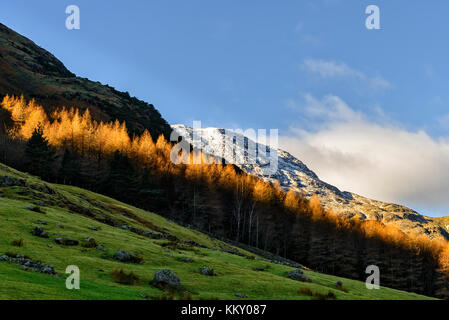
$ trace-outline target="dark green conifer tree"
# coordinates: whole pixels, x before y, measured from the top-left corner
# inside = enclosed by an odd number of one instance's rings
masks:
[[[34,131],[31,137],[28,141],[25,148],[25,160],[26,170],[30,173],[34,175],[38,176],[43,179],[49,179],[52,174],[52,165],[55,159],[55,152],[51,146],[49,145],[48,140],[44,137],[43,132],[42,126],[39,125]]]

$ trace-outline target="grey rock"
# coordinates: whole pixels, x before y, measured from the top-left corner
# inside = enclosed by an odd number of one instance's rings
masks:
[[[115,252],[114,257],[113,255],[114,259],[115,259],[122,262],[127,262],[132,261],[132,255],[128,252],[121,250],[117,250],[119,251]]]
[[[181,282],[178,276],[174,273],[168,269],[164,269],[156,271],[154,278],[151,284],[156,285],[168,286],[174,288],[180,288],[181,284]]]
[[[79,244],[79,241],[77,240],[65,238],[56,238],[55,241],[58,245],[59,244],[67,246],[75,246]]]
[[[33,205],[25,207],[25,209],[35,212],[42,213],[41,209],[37,206],[34,206]]]
[[[294,280],[305,281],[307,280],[307,277],[306,277],[301,269],[295,269],[288,272],[288,274],[289,278]]]
[[[216,274],[215,274],[213,269],[207,266],[202,266],[198,269],[199,271],[202,275],[211,276],[216,276]]]
[[[36,236],[40,236],[40,235],[43,231],[42,227],[38,226],[35,226],[32,232],[32,235]]]
[[[190,263],[192,262],[192,259],[187,257],[183,257],[179,259],[181,260],[179,261]]]
[[[1,180],[1,184],[3,187],[7,187],[17,185],[17,179],[7,176],[3,176]]]
[[[56,273],[53,266],[51,265],[46,265],[43,263],[39,261],[35,261],[31,259],[27,258],[26,258],[21,254],[17,254],[16,257],[9,257],[5,255],[4,255],[0,257],[0,261],[7,261],[16,263],[20,265],[23,270],[30,270],[34,272],[36,272],[48,274],[55,276],[57,274]]]
[[[35,226],[32,232],[31,231],[32,235],[44,238],[49,238],[49,237],[48,233],[43,231],[42,227],[38,226]]]
[[[43,220],[38,220],[38,223],[43,225],[47,225],[47,222]]]
[[[234,294],[236,297],[243,298],[249,298],[245,295],[247,294],[241,293],[236,293]]]

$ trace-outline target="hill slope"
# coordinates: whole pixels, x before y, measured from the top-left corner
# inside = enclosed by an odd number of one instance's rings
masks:
[[[244,293],[251,299],[311,299],[312,295],[334,293],[337,299],[427,299],[427,297],[383,287],[379,290],[367,290],[363,282],[336,277],[305,270],[304,272],[313,282],[301,282],[289,279],[287,273],[292,267],[273,263],[260,257],[255,257],[246,252],[192,230],[177,225],[159,216],[82,189],[69,186],[50,184],[0,164],[0,223],[2,230],[0,237],[0,256],[6,254],[13,257],[22,254],[32,259],[54,267],[57,276],[27,270],[14,262],[0,261],[0,272],[2,279],[0,290],[0,299],[151,299],[174,298],[213,299],[238,299],[234,293]],[[182,286],[190,293],[172,296],[150,285],[156,270],[168,268],[180,277]],[[78,265],[81,275],[81,290],[67,290],[65,286],[65,268],[69,265]],[[121,268],[128,272],[132,271],[139,279],[135,285],[118,284],[112,280],[111,272]],[[55,239],[60,237],[69,238],[86,243],[84,239],[91,237],[102,247],[66,246],[55,243]],[[114,260],[113,255],[118,249],[137,254],[144,260],[141,264],[127,263]],[[206,276],[193,271],[204,265],[213,268],[217,276]],[[48,239],[30,234],[35,226],[41,226],[49,235]],[[336,289],[335,284],[340,279],[347,292]],[[23,239],[23,246],[11,245],[12,241]],[[184,262],[188,257],[192,262]]]
[[[314,195],[318,195],[323,206],[343,216],[350,218],[356,217],[362,220],[376,220],[385,224],[394,224],[407,234],[419,235],[423,234],[431,238],[440,238],[449,240],[449,233],[445,230],[449,220],[445,218],[435,218],[424,216],[409,208],[400,205],[369,199],[351,192],[341,191],[337,188],[323,181],[301,161],[285,151],[279,149],[275,150],[271,149],[270,153],[277,152],[278,158],[278,169],[275,174],[269,176],[265,175],[262,169],[269,160],[261,156],[256,159],[248,158],[248,138],[232,131],[225,130],[227,134],[236,135],[236,141],[240,140],[245,141],[243,147],[234,142],[235,154],[231,152],[232,148],[224,148],[224,144],[232,144],[231,138],[225,137],[224,129],[214,128],[197,129],[202,140],[193,141],[193,129],[183,125],[173,125],[172,127],[191,144],[204,150],[208,153],[216,155],[231,163],[239,157],[246,160],[242,163],[237,165],[246,173],[257,176],[267,181],[273,182],[278,181],[285,191],[292,189],[300,193],[306,198],[310,199]]]
[[[61,107],[89,108],[94,119],[98,121],[108,121],[118,119],[122,121],[126,121],[128,129],[133,133],[140,133],[147,129],[155,139],[163,133],[167,138],[171,130],[169,126],[154,106],[129,95],[128,93],[120,92],[109,86],[83,78],[77,77],[72,73],[57,59],[50,53],[29,40],[0,23],[0,98],[6,94],[19,96],[23,93],[26,98],[35,98],[37,102],[46,106]]]

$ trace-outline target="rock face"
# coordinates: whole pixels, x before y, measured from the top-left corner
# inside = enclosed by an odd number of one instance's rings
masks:
[[[156,271],[153,281],[151,283],[152,285],[161,286],[165,287],[166,286],[174,288],[180,288],[181,286],[181,282],[178,276],[174,273],[168,269],[164,269]]]
[[[55,241],[58,245],[59,244],[67,246],[77,246],[79,243],[79,241],[77,240],[65,238],[56,238]]]
[[[196,131],[200,139],[193,140],[193,129],[183,125],[172,125],[173,129],[189,143],[205,152],[224,159],[229,163],[233,163],[243,171],[272,183],[278,182],[285,192],[292,190],[297,192],[307,199],[318,196],[322,206],[335,212],[340,216],[348,219],[375,220],[387,225],[391,224],[400,228],[403,232],[413,235],[425,235],[430,238],[437,238],[449,240],[449,217],[435,218],[424,216],[405,206],[369,199],[351,192],[343,191],[323,181],[301,161],[285,151],[261,145],[261,149],[266,148],[270,154],[277,154],[278,158],[277,170],[272,175],[266,175],[263,169],[269,164],[269,157],[264,155],[257,158],[251,158],[252,153],[248,151],[248,145],[255,145],[255,142],[239,133],[217,128],[203,128]],[[237,137],[234,141],[244,141],[240,144],[234,142],[233,136]],[[246,160],[236,163],[235,159]]]

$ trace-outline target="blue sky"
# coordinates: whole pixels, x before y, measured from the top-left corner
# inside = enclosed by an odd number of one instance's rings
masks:
[[[438,163],[437,170],[449,169],[447,154],[449,131],[449,62],[449,24],[445,23],[449,6],[446,0],[423,1],[347,0],[262,1],[84,1],[30,1],[17,0],[0,2],[0,21],[50,51],[77,75],[108,84],[155,105],[170,123],[191,124],[191,120],[201,120],[205,126],[252,128],[278,128],[285,139],[284,146],[314,169],[324,179],[340,187],[366,195],[407,204],[427,214],[441,215],[449,212],[449,185],[437,179],[428,181],[434,163]],[[392,148],[409,148],[398,153],[399,164],[403,155],[417,154],[415,166],[428,168],[415,179],[409,178],[417,173],[411,168],[402,172],[397,163],[386,163],[382,157],[374,164],[360,156],[363,144],[371,144],[379,158],[387,148],[375,139],[384,135],[392,135]],[[81,29],[69,31],[65,27],[65,7],[72,4],[78,5],[81,12]],[[366,30],[365,25],[365,8],[372,3],[380,7],[381,30]],[[356,126],[361,134],[377,127],[381,131],[349,146],[335,137],[348,141],[348,136],[339,136],[337,130],[354,130]],[[356,166],[378,171],[376,183],[367,182],[364,170],[352,170]],[[438,199],[416,199],[416,192],[430,193],[439,190]],[[403,182],[396,187],[407,190],[403,192],[384,191],[382,186],[396,184],[398,179]],[[342,153],[355,159],[352,168],[342,160]],[[432,144],[430,157],[421,157],[423,149]],[[322,137],[332,140],[332,146],[323,149]],[[426,135],[420,144],[413,138],[420,132]],[[342,168],[340,177],[331,172],[336,167]],[[401,172],[393,177],[391,172]]]

